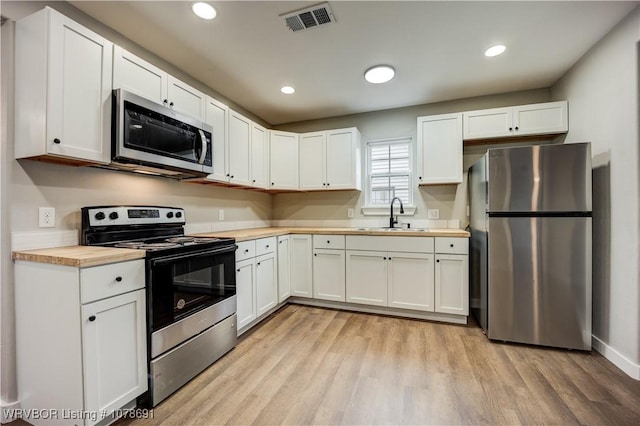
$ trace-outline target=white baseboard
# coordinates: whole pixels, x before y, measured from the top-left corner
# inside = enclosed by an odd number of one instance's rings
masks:
[[[20,403],[21,402],[17,401],[10,403],[0,400],[0,424],[7,424],[17,419],[15,418],[9,418],[8,415],[10,410],[20,409]]]
[[[613,348],[605,343],[596,336],[592,335],[592,343],[593,349],[600,353],[617,367],[634,379],[640,381],[640,365],[636,364],[630,360]]]

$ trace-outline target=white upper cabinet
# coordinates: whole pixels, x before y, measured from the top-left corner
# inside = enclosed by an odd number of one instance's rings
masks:
[[[202,121],[206,119],[207,99],[205,94],[172,76],[155,66],[116,45],[113,55],[113,89],[121,88],[135,93],[157,103],[162,104],[179,112]]]
[[[18,21],[16,25],[15,40],[15,158],[37,157],[41,159],[78,164],[95,163],[106,163],[110,162],[111,119],[112,43],[54,10],[48,7]]]
[[[454,113],[434,116],[418,117],[417,122],[418,184],[422,185],[437,184],[456,184],[462,182],[463,156],[462,121],[462,113]]]
[[[357,128],[348,128],[301,134],[299,147],[300,153],[299,159],[300,163],[300,190],[328,190],[361,189],[361,137]]]
[[[290,132],[270,130],[270,184],[269,189],[276,190],[298,190],[298,183],[299,179],[298,172],[298,134]]]
[[[463,114],[464,132],[464,139],[469,140],[537,135],[560,134],[568,131],[568,106],[567,101],[552,102],[519,106],[464,112]]]
[[[268,147],[269,149],[268,133],[267,129],[253,122],[251,127],[250,150],[251,159],[250,162],[250,168],[251,186],[259,188],[268,188],[269,164]]]
[[[229,110],[228,135],[229,144],[228,148],[229,167],[227,172],[228,182],[234,184],[248,186],[251,184],[250,175],[250,164],[251,160],[250,153],[250,142],[252,127],[252,121],[233,110]]]
[[[226,105],[210,97],[206,97],[206,101],[205,122],[212,127],[212,149],[213,173],[206,177],[207,179],[224,182],[228,182],[228,140],[227,129],[229,109]]]

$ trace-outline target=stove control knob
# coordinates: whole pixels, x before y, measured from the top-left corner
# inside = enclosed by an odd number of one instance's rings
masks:
[[[119,216],[117,212],[112,212],[109,214],[109,218],[112,220],[118,219]]]
[[[95,214],[95,219],[100,220],[102,220],[106,218],[105,213],[100,211]]]
[[[176,212],[175,216],[178,218],[181,218],[182,216],[182,212]]]
[[[171,212],[169,212],[166,214],[167,218],[173,218],[174,214],[174,213],[170,211]]]

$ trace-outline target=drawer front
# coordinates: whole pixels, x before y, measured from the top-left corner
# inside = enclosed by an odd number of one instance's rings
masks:
[[[256,240],[251,240],[249,241],[237,242],[238,249],[236,251],[236,261],[239,261],[251,258],[256,256]]]
[[[436,253],[457,254],[468,254],[469,244],[468,238],[457,238],[435,237],[435,249]]]
[[[391,236],[356,236],[348,235],[346,239],[346,249],[351,250],[386,251],[391,252],[398,251],[403,252],[426,253],[434,253],[434,237],[413,237]]]
[[[255,241],[256,245],[256,257],[264,254],[272,253],[276,250],[277,242],[277,237],[268,237],[266,238],[262,238]]]
[[[144,260],[141,259],[132,261],[117,263],[80,269],[81,303],[86,303],[118,295],[145,287],[145,269]]]
[[[328,235],[320,234],[318,235],[313,235],[313,248],[324,249],[345,249],[345,235]]]

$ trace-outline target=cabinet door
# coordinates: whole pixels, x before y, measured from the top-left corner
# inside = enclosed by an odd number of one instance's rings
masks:
[[[206,95],[198,90],[170,75],[168,77],[168,94],[169,106],[176,111],[197,119],[201,121],[205,121]]]
[[[154,102],[162,104],[167,98],[168,76],[166,72],[123,49],[122,47],[115,45],[113,56],[113,89],[121,88],[137,94]]]
[[[298,136],[296,133],[276,131],[270,131],[270,189],[294,190],[298,190]]]
[[[418,184],[449,184],[462,182],[463,154],[462,123],[462,113],[456,113],[418,118],[417,136],[418,158]]]
[[[389,253],[389,275],[388,298],[388,306],[392,307],[434,312],[434,254],[404,253],[397,253]]]
[[[267,188],[268,172],[268,144],[267,129],[252,122],[251,133],[251,142],[250,146],[251,160],[251,186],[261,188]]]
[[[257,317],[261,316],[277,305],[278,296],[277,283],[277,269],[275,253],[270,253],[256,258],[255,262],[256,274],[256,289]]]
[[[227,106],[212,98],[208,97],[206,99],[205,122],[213,128],[212,135],[212,151],[213,173],[207,176],[207,179],[224,182],[228,182],[228,156],[227,158],[228,150],[227,127],[229,110]]]
[[[476,111],[463,112],[463,136],[465,140],[481,139],[499,137],[511,136],[512,120],[512,108],[499,108]]]
[[[321,299],[345,302],[345,250],[314,249],[313,261],[313,294],[315,299]]]
[[[468,283],[468,255],[441,254],[436,254],[435,273],[435,312],[463,315],[468,315],[469,284]]]
[[[236,289],[238,330],[240,330],[251,322],[256,319],[256,304],[255,281],[255,276],[254,259],[248,259],[242,261],[236,262]]]
[[[229,144],[229,182],[236,184],[250,186],[250,145],[251,129],[252,123],[247,118],[232,110],[229,110],[229,134],[228,138]]]
[[[342,190],[349,189],[361,190],[360,165],[360,136],[358,131],[354,128],[327,131],[326,154],[326,189]]]
[[[278,236],[278,251],[277,255],[278,263],[278,302],[281,303],[288,299],[291,294],[290,265],[290,240],[288,234],[287,236]]]
[[[387,306],[387,298],[388,264],[386,252],[361,251],[352,251],[348,250],[346,253],[346,302],[382,306]]]
[[[145,293],[143,289],[131,292],[81,306],[82,324],[84,385],[85,401],[84,410],[88,412],[108,412],[120,408],[147,390],[147,369],[145,317]],[[90,425],[97,423],[101,418],[86,423]]]
[[[519,106],[513,107],[513,123],[514,134],[520,135],[547,134],[562,133],[568,131],[568,122],[567,101],[554,102]]]
[[[106,163],[110,162],[112,62],[113,44],[89,30],[55,11],[51,11],[50,22],[50,41],[47,110],[47,151],[58,155]]]
[[[326,189],[326,132],[314,132],[300,135],[299,144],[299,163],[300,169],[299,184],[301,190],[311,190]]]
[[[312,242],[311,235],[295,235],[290,235],[290,263],[291,267],[290,271],[291,289],[291,296],[313,298],[312,269]]]

